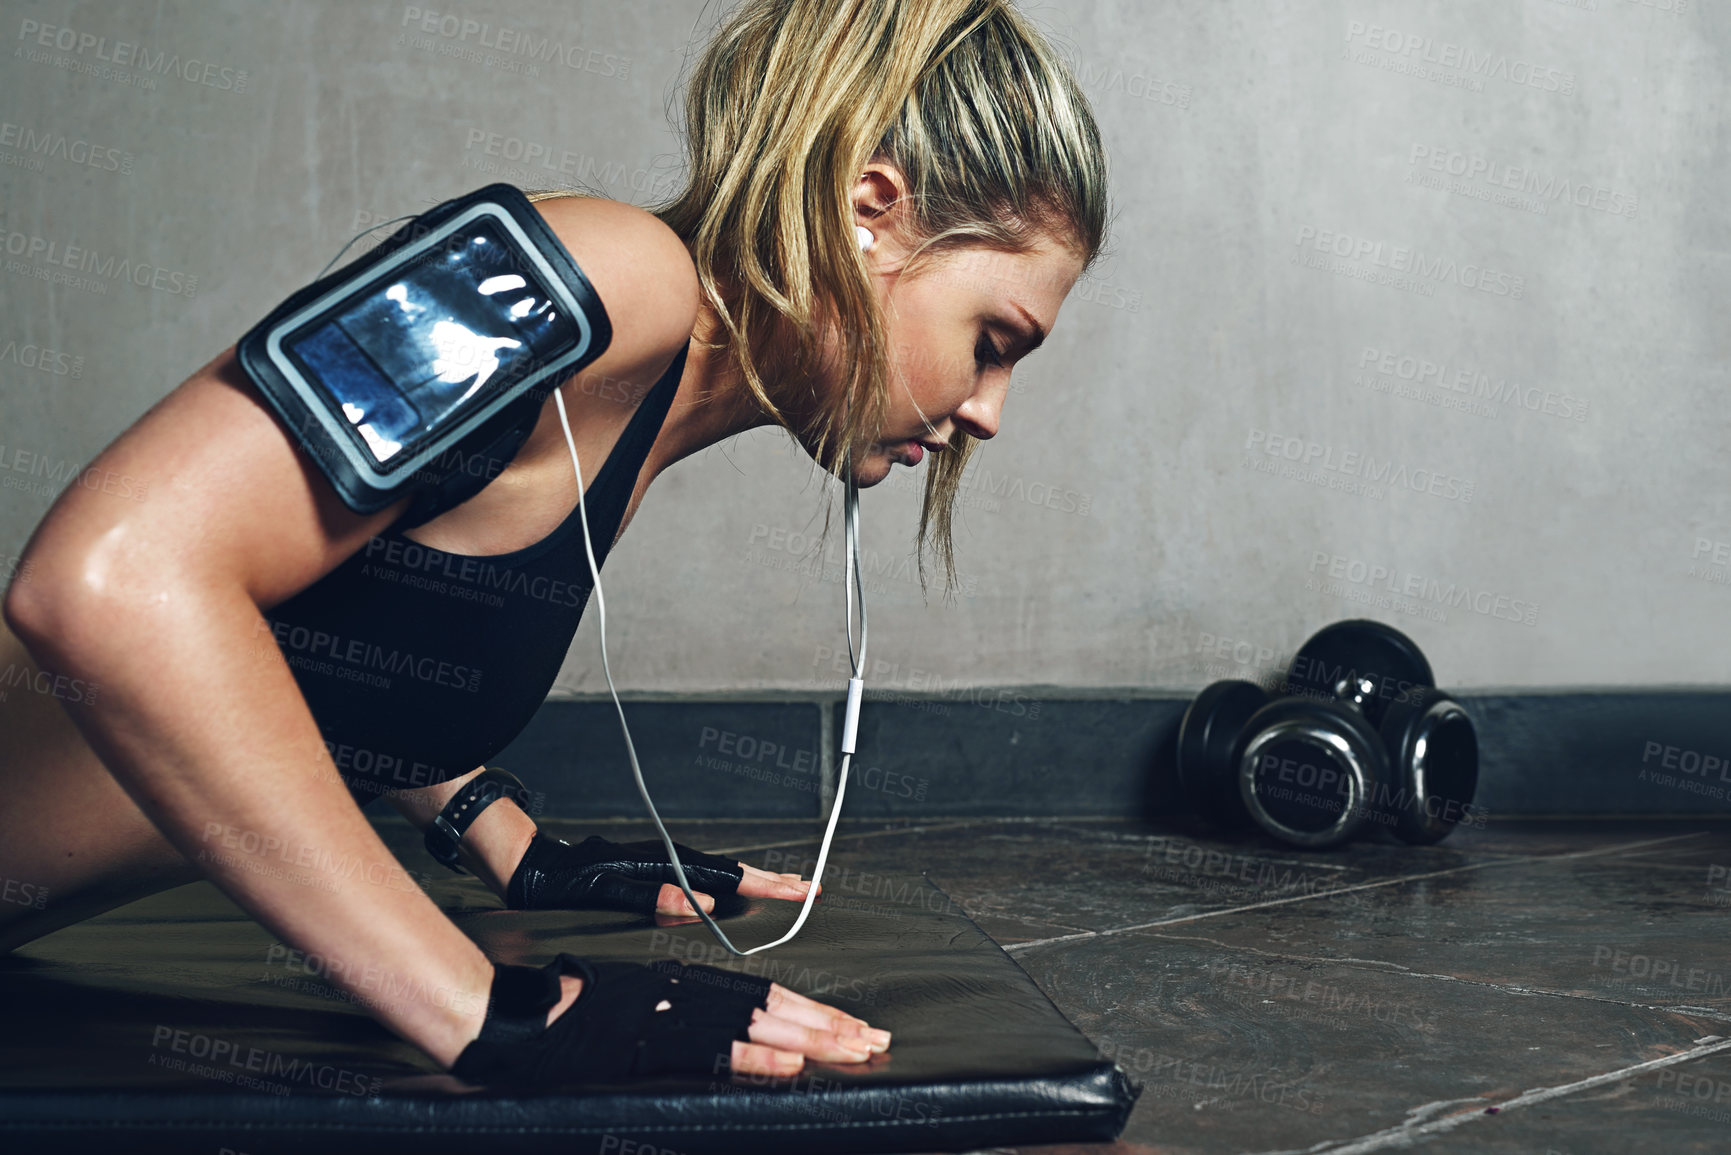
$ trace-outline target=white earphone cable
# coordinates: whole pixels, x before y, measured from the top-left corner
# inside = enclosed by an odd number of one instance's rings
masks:
[[[323,278],[348,250],[357,241],[363,236],[380,228],[403,221],[414,219],[415,214],[407,214],[394,219],[370,226],[350,239],[327,264],[313,280],[318,280]]]
[[[796,921],[786,934],[772,942],[743,950],[735,946],[697,900],[671,839],[650,798],[611,673],[607,657],[605,603],[588,524],[581,468],[560,390],[553,391],[565,439],[572,459],[578,488],[578,507],[591,574],[598,621],[603,668],[618,715],[631,767],[640,793],[662,839],[681,888],[691,906],[722,946],[736,955],[747,956],[790,941],[803,926],[818,895],[819,886],[839,818],[857,732],[867,640],[866,615],[860,571],[858,536],[858,491],[850,469],[845,483],[845,535],[849,558],[849,572],[846,587],[848,644],[852,666],[841,747],[843,755],[838,774],[836,792],[809,890]],[[859,621],[859,645],[855,652],[853,631],[856,601]]]

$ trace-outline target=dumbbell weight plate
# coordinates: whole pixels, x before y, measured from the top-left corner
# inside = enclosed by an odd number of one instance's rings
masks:
[[[1369,806],[1389,780],[1388,758],[1381,739],[1359,712],[1340,702],[1283,697],[1258,710],[1244,725],[1248,736],[1237,755],[1239,794],[1252,820],[1269,833],[1294,846],[1325,849],[1348,840],[1372,817]]]
[[[1430,844],[1442,840],[1461,820],[1469,816],[1478,778],[1478,749],[1474,727],[1464,708],[1447,694],[1434,688],[1421,688],[1390,703],[1380,731],[1399,779],[1391,808],[1396,816],[1394,831],[1401,840],[1410,844]]]
[[[1235,775],[1235,751],[1243,736],[1245,721],[1268,701],[1261,687],[1248,681],[1230,680],[1210,684],[1189,706],[1180,724],[1177,767],[1180,787],[1191,810],[1216,825],[1230,829],[1246,829],[1251,823],[1240,797]]]
[[[1357,707],[1374,728],[1379,727],[1391,702],[1397,697],[1405,697],[1414,686],[1435,686],[1431,669],[1420,648],[1403,633],[1383,623],[1363,618],[1332,623],[1311,637],[1296,653],[1287,677],[1286,692],[1315,699],[1335,699]]]

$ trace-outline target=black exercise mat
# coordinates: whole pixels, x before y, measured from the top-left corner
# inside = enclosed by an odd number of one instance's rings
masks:
[[[796,941],[745,960],[725,955],[699,922],[660,926],[650,919],[599,912],[505,912],[474,879],[429,879],[432,895],[495,960],[541,964],[557,951],[646,962],[669,956],[757,972],[893,1030],[892,1050],[856,1067],[809,1062],[800,1077],[777,1081],[728,1076],[529,1094],[470,1088],[443,1072],[319,977],[319,961],[297,958],[207,883],[188,885],[45,937],[0,958],[8,1030],[0,1035],[0,1150],[202,1151],[254,1155],[288,1152],[594,1152],[600,1155],[699,1155],[706,1152],[939,1152],[1003,1145],[1113,1139],[1120,1131],[1138,1091],[1064,1017],[1022,970],[935,886],[922,877],[851,875],[844,890],[829,887]],[[793,921],[795,905],[755,901],[722,923],[742,948],[779,937]]]

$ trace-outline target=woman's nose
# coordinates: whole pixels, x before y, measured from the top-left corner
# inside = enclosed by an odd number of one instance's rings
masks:
[[[1003,398],[1007,388],[994,385],[984,387],[974,393],[955,411],[954,420],[963,430],[976,439],[988,440],[994,436],[998,430]]]

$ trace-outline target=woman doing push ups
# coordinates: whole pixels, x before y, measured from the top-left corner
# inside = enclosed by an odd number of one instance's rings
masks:
[[[484,766],[520,732],[557,678],[590,589],[572,457],[580,457],[589,528],[599,559],[623,531],[655,477],[684,458],[754,426],[780,425],[827,473],[869,488],[898,466],[927,468],[917,539],[954,582],[950,513],[970,451],[998,432],[1013,369],[1050,336],[1068,292],[1104,248],[1107,164],[1094,118],[1070,71],[1030,22],[1005,0],[743,0],[695,60],[684,105],[689,180],[673,199],[648,209],[580,193],[531,193],[532,207],[588,281],[612,325],[605,352],[567,380],[551,383],[522,441],[446,508],[404,498],[375,513],[355,513],[244,371],[231,344],[162,398],[103,450],[91,466],[148,487],[141,502],[70,485],[35,528],[5,598],[0,665],[100,689],[83,700],[16,692],[0,705],[0,876],[31,880],[51,897],[42,910],[0,904],[0,950],[166,888],[206,878],[290,947],[327,959],[330,980],[443,1069],[475,1083],[615,1081],[667,1072],[793,1074],[807,1061],[857,1063],[889,1047],[889,1032],[769,981],[702,968],[598,962],[563,954],[541,967],[494,964],[419,887],[387,884],[402,871],[362,810],[382,797],[515,909],[604,908],[691,915],[659,844],[567,843],[540,833],[512,790],[500,797]],[[803,901],[811,883],[681,848],[704,909],[720,896]],[[459,598],[407,579],[432,556],[448,571],[528,575],[487,598]],[[380,679],[348,669],[354,642],[439,660]]]

